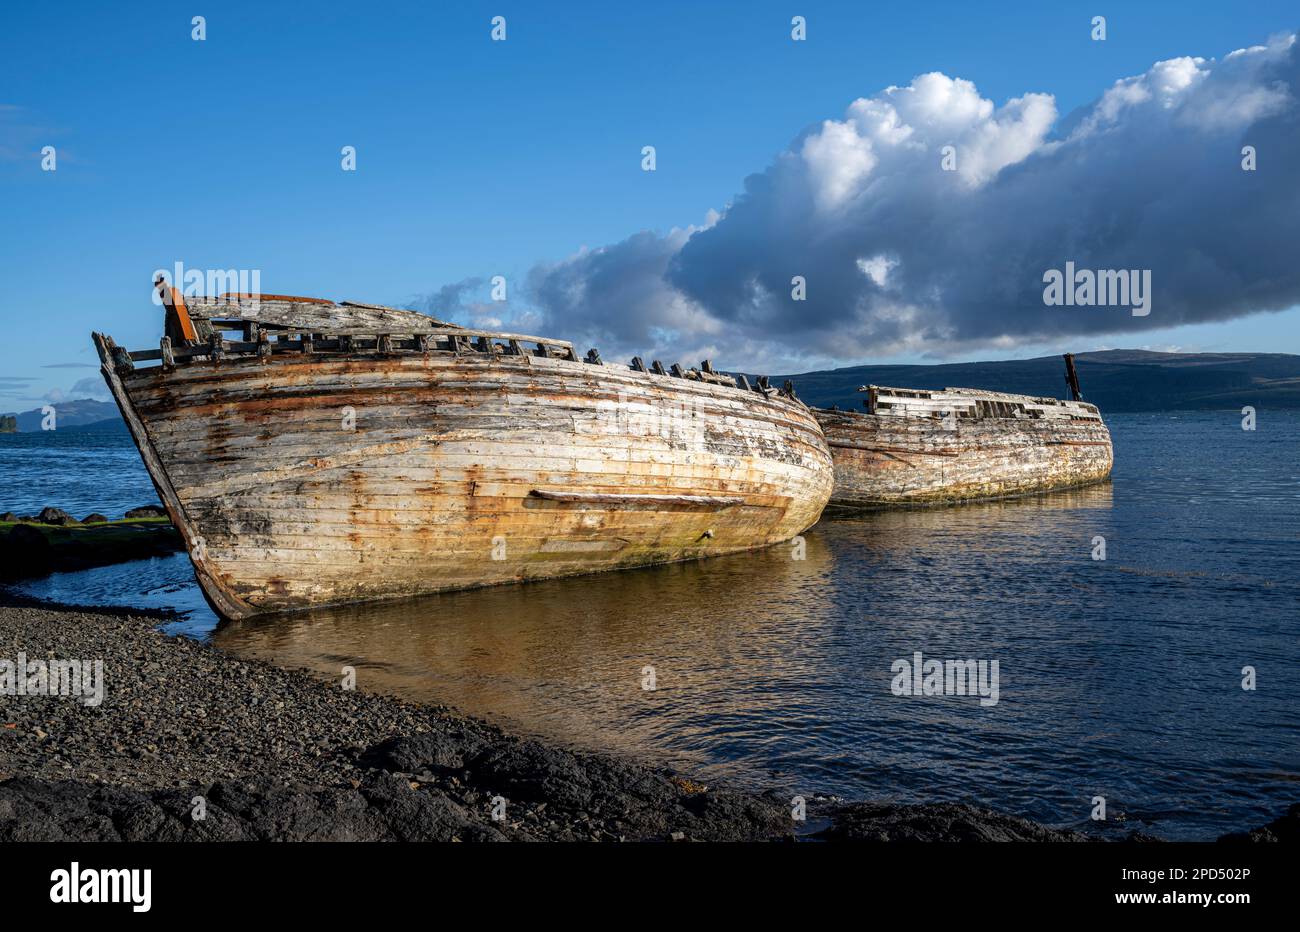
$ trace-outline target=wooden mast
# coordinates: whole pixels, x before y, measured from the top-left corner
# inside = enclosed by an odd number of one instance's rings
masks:
[[[1072,393],[1072,400],[1079,401],[1083,399],[1074,362],[1073,354],[1067,353],[1063,357],[1065,362],[1066,372],[1065,379]]]

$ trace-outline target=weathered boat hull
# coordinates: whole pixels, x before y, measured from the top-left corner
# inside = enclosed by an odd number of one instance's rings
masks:
[[[816,522],[831,492],[831,455],[812,413],[795,399],[616,366],[538,356],[448,352],[247,356],[149,368],[113,365],[115,347],[98,336],[107,379],[164,502],[189,546],[199,582],[217,611],[230,618],[691,559],[761,547],[789,539]]]
[[[940,504],[1041,492],[1087,484],[1107,478],[1114,463],[1110,433],[1100,420],[1047,419],[1039,420],[1009,417],[959,418],[948,422],[932,417],[909,417],[814,409],[833,454],[835,483],[831,505],[851,508]]]

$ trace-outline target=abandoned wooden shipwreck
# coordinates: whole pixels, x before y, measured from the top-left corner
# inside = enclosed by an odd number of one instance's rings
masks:
[[[1065,358],[1072,401],[959,388],[936,391],[866,386],[865,413],[827,409],[813,409],[833,454],[835,480],[831,506],[851,508],[933,504],[1025,494],[1082,485],[1107,478],[1114,462],[1111,438],[1096,406],[1083,401],[1071,355]]]
[[[188,546],[199,583],[216,611],[228,618],[691,559],[761,547],[789,539],[816,522],[832,490],[832,458],[812,412],[792,393],[714,372],[707,362],[698,369],[603,363],[595,350],[580,358],[569,343],[540,337],[464,329],[412,311],[287,296],[186,298],[159,282],[168,329],[158,348],[130,352],[99,332],[93,335],[107,381],[165,506]]]

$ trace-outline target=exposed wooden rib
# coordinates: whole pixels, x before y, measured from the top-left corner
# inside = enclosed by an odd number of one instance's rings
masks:
[[[1100,420],[1100,413],[1095,406],[1085,402],[963,388],[948,387],[942,390],[908,389],[872,385],[859,387],[858,391],[868,393],[867,411],[871,414],[898,417],[929,417],[951,415],[964,418],[977,417],[1014,417],[1018,418]]]
[[[561,502],[611,504],[648,505],[674,505],[720,507],[727,507],[744,504],[746,500],[740,496],[664,495],[648,494],[600,493],[569,492],[532,489],[529,494],[533,497]]]
[[[219,346],[221,353],[266,355],[263,344],[268,345],[270,354],[313,352],[427,352],[431,351],[466,352],[472,351],[486,354],[527,355],[519,348],[519,338],[538,343],[537,357],[578,361],[570,343],[562,341],[543,341],[528,336],[511,339],[511,335],[486,331],[461,329],[446,331],[437,330],[405,337],[379,331],[336,332],[328,338],[315,342],[310,339],[297,340],[282,332],[272,341],[269,331],[258,331],[258,340],[223,340],[215,330],[207,342],[174,351],[175,361],[210,356],[210,348]],[[129,352],[129,357],[135,361],[160,360],[160,350],[150,349]],[[202,321],[205,327],[214,323],[218,329],[227,329],[229,322],[222,320]],[[497,349],[506,345],[492,342],[494,338],[509,342],[509,348]],[[438,346],[436,341],[441,338],[447,342],[445,346]],[[256,324],[242,324],[249,329],[257,328]],[[729,384],[718,380],[716,384]]]

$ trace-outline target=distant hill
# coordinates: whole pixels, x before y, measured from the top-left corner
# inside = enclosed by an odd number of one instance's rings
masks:
[[[82,423],[70,425],[59,424],[58,430],[69,432],[116,432],[127,433],[128,429],[124,420],[118,415],[108,419],[86,423]]]
[[[1274,408],[1300,408],[1300,355],[1257,353],[1165,353],[1136,350],[1113,350],[1075,355],[1083,399],[1098,405],[1103,412],[1239,409],[1245,405]],[[1019,360],[922,365],[872,365],[771,377],[772,384],[779,386],[784,379],[793,379],[799,398],[815,406],[861,407],[863,396],[855,390],[866,383],[905,388],[963,387],[1043,396],[1068,397],[1060,355]]]
[[[1166,353],[1137,350],[1112,350],[1075,355],[1084,399],[1109,412],[1239,409],[1243,406],[1300,409],[1300,355],[1259,353]],[[861,385],[874,384],[906,388],[964,387],[1042,396],[1067,397],[1063,360],[1056,355],[1020,360],[918,365],[868,365],[769,377],[778,387],[784,379],[793,379],[799,397],[811,405],[859,409],[864,397],[855,390]],[[92,431],[125,429],[115,403],[81,398],[56,404],[58,428]],[[40,408],[16,414],[18,432],[40,431],[42,416]]]
[[[100,422],[110,422],[106,427],[111,428],[114,421],[121,423],[120,413],[115,403],[88,399],[80,399],[55,403],[56,419],[56,429],[64,429],[83,426],[87,427]],[[39,408],[15,414],[18,432],[29,432],[40,431],[44,415]]]

